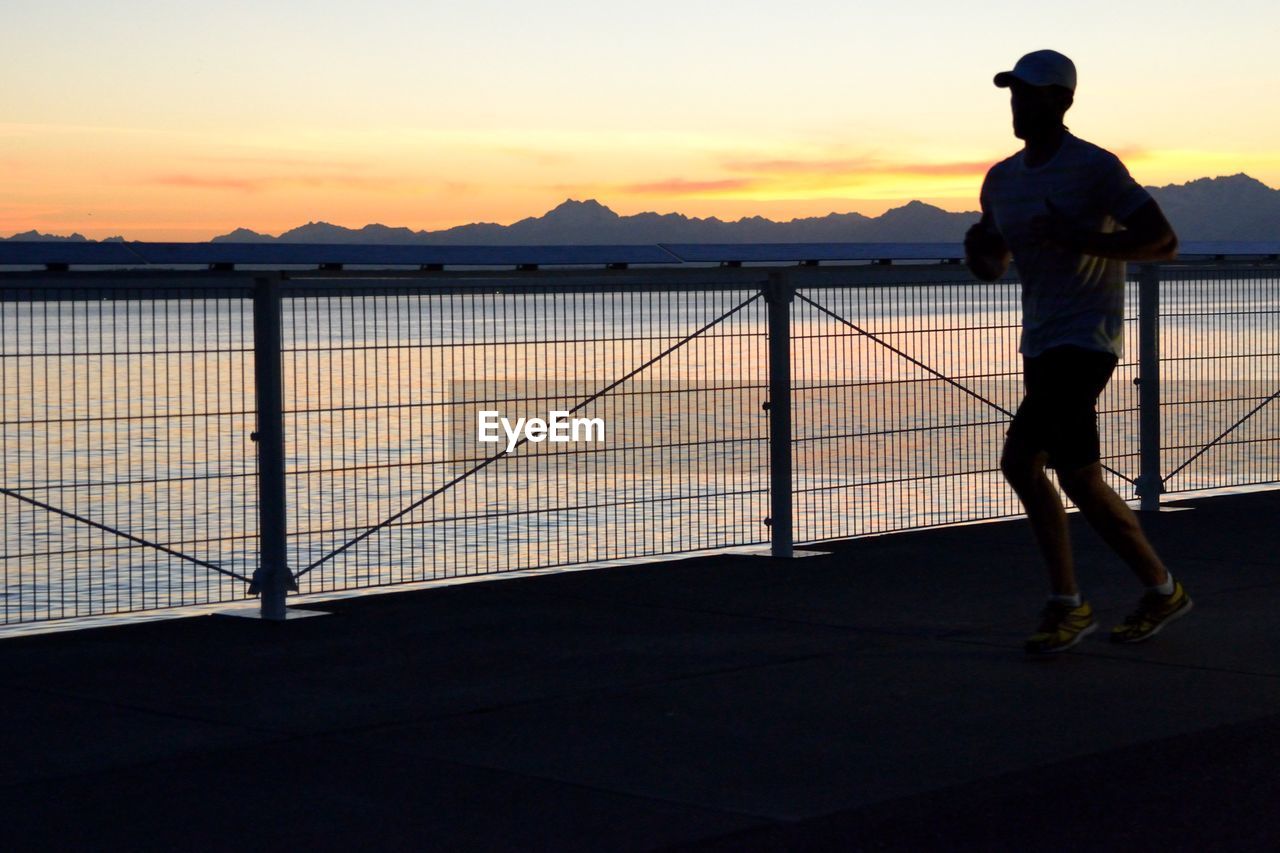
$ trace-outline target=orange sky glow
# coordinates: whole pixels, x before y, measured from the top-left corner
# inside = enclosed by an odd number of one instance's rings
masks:
[[[1280,72],[1266,59],[1280,16],[1269,2],[1236,2],[1209,21],[1193,9],[1152,2],[1117,5],[1083,0],[1076,21],[997,0],[978,13],[927,0],[911,11],[887,2],[859,6],[816,0],[782,11],[775,4],[744,0],[729,17],[713,2],[656,0],[642,12],[630,4],[601,4],[591,10],[553,0],[530,12],[483,0],[462,6],[371,0],[357,9],[325,1],[265,0],[250,7],[261,19],[253,32],[236,25],[232,7],[199,11],[123,0],[109,12],[86,0],[16,1],[0,87],[7,109],[0,128],[0,237],[24,231],[149,240],[206,240],[241,226],[272,235],[315,220],[356,228],[372,222],[432,231],[477,221],[507,223],[544,213],[567,198],[595,199],[623,215],[651,211],[733,219],[757,215],[779,220],[854,211],[872,216],[916,198],[950,210],[973,210],[985,169],[1018,148],[1010,130],[1007,95],[990,82],[1025,50],[1054,46],[1075,57],[1082,81],[1067,122],[1075,133],[1118,152],[1140,183],[1160,185],[1241,172],[1280,188],[1280,113],[1260,109],[1250,92],[1280,91]],[[1113,21],[1104,34],[1087,25],[1092,13]],[[1148,37],[1137,44],[1123,35],[1140,24]]]

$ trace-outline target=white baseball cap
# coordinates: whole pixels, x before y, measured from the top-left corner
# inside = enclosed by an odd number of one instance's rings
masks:
[[[994,78],[994,84],[998,87],[1008,87],[1016,80],[1037,87],[1056,85],[1074,92],[1077,80],[1075,67],[1072,61],[1064,55],[1052,50],[1040,50],[1023,55],[1017,62],[1013,70],[999,73]]]

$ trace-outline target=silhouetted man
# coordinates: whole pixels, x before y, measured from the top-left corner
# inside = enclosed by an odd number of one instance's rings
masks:
[[[1125,262],[1173,259],[1178,240],[1156,202],[1130,175],[1117,156],[1072,135],[1062,121],[1073,100],[1077,73],[1070,58],[1046,49],[1022,56],[1012,70],[995,75],[995,86],[1010,89],[1014,135],[1025,142],[1022,150],[990,168],[981,191],[982,220],[966,232],[966,263],[976,276],[988,282],[1004,275],[1012,258],[1022,284],[1022,351],[1025,394],[1008,431],[1001,460],[1001,470],[1023,504],[1049,572],[1052,594],[1038,630],[1026,640],[1027,652],[1042,654],[1067,650],[1097,628],[1091,606],[1080,598],[1064,507],[1044,468],[1055,468],[1060,485],[1098,534],[1132,568],[1147,589],[1135,611],[1111,632],[1112,641],[1130,643],[1146,640],[1193,605],[1183,586],[1169,574],[1145,536],[1133,512],[1102,478],[1095,404],[1122,354]]]

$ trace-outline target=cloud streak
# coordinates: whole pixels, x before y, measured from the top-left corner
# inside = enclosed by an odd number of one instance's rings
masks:
[[[332,172],[359,171],[363,167],[359,161],[334,159],[326,160],[314,158],[284,156],[280,155],[197,155],[191,159],[198,162],[212,164],[223,169],[266,167],[281,171],[292,169],[302,171],[328,170]]]
[[[692,180],[673,178],[660,181],[627,185],[618,188],[623,192],[635,195],[692,195],[740,191],[755,188],[759,181],[748,179]]]
[[[857,158],[814,159],[780,159],[727,162],[723,164],[727,170],[765,176],[773,175],[788,176],[855,176],[859,177],[899,175],[916,176],[983,176],[993,161],[959,161],[936,163],[910,163],[887,161],[875,158],[861,157]]]
[[[903,197],[914,192],[920,179],[971,179],[975,189],[994,161],[961,160],[940,162],[903,162],[871,156],[826,158],[782,158],[762,159],[724,158],[717,165],[717,171],[731,173],[731,177],[703,179],[699,178],[675,177],[608,188],[628,195],[680,197],[783,194],[794,196],[798,193],[822,193],[831,189],[888,185],[901,180]]]
[[[411,187],[406,181],[390,178],[338,175],[307,175],[244,177],[210,176],[181,173],[157,176],[150,182],[155,185],[180,189],[211,190],[253,194],[278,190],[307,189],[334,189],[381,193],[403,191]]]
[[[186,189],[202,189],[225,190],[245,192],[259,192],[268,188],[270,181],[266,179],[220,178],[211,178],[182,174],[161,176],[153,179],[152,183],[162,186]]]

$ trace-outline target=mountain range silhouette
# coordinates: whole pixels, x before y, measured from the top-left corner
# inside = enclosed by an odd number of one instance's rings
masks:
[[[950,212],[916,200],[874,218],[851,212],[779,222],[757,216],[731,221],[647,212],[623,217],[596,200],[579,201],[570,199],[540,217],[530,217],[506,226],[493,223],[474,223],[437,231],[414,231],[408,228],[373,224],[354,229],[323,222],[311,222],[273,237],[243,228],[212,238],[212,242],[259,243],[434,245],[596,245],[672,243],[927,242],[961,242],[965,230],[979,215],[975,212]],[[1198,179],[1184,184],[1147,188],[1162,207],[1182,241],[1280,241],[1280,192],[1243,173],[1230,176]],[[8,239],[16,241],[61,240],[86,241],[81,234],[60,237],[29,231]]]

